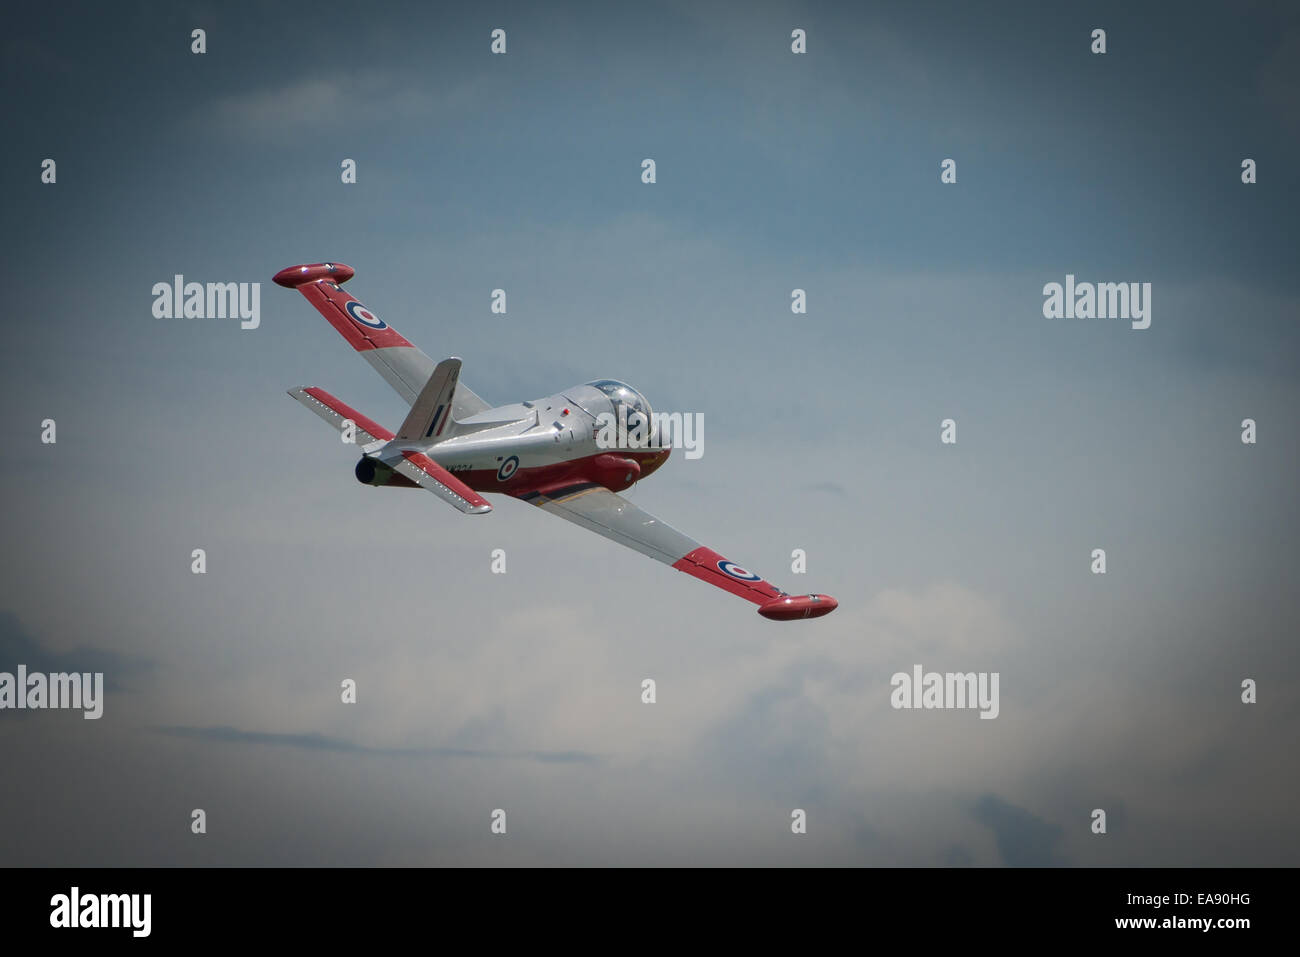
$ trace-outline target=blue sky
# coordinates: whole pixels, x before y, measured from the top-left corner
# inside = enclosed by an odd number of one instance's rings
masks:
[[[0,715],[0,741],[12,774],[0,860],[9,863],[435,863],[1294,864],[1296,601],[1296,233],[1300,18],[1284,5],[665,4],[451,7],[323,4],[306,19],[272,4],[78,6],[16,15],[4,43],[10,146],[0,161],[11,343],[0,361],[10,432],[0,466],[9,511],[0,659],[116,662],[104,719]],[[660,409],[704,413],[706,455],[674,458],[632,500],[786,588],[834,593],[842,608],[825,620],[781,628],[687,578],[509,500],[480,520],[417,495],[356,485],[350,455],[283,390],[318,384],[391,426],[404,414],[398,399],[299,297],[268,282],[281,266],[328,259],[357,268],[350,290],[433,356],[462,355],[470,387],[501,404],[607,375],[631,382]],[[888,678],[918,662],[937,669],[1001,671],[1002,715],[892,711]],[[1041,287],[1065,278],[1153,283],[1153,326],[1043,319]],[[153,318],[151,286],[178,273],[197,281],[263,282],[261,325]],[[207,807],[221,841],[189,835],[190,808]],[[807,840],[790,844],[790,808],[810,810]],[[1111,810],[1112,833],[1097,839],[1087,828],[1092,807]],[[505,842],[487,833],[494,807],[512,815]],[[1239,703],[1241,678],[1261,679],[1260,704]],[[789,571],[792,548],[808,551],[807,585]],[[208,548],[209,574],[189,574],[191,548]],[[1092,547],[1108,549],[1108,575],[1087,572]],[[940,419],[958,420],[958,445],[939,445]],[[358,680],[358,705],[337,702],[342,677]],[[660,704],[640,704],[641,678],[659,681]],[[507,29],[508,54],[487,53],[491,28]],[[58,445],[38,443],[43,418],[58,420]],[[789,313],[794,287],[808,290],[808,316]],[[1242,418],[1258,420],[1259,444],[1240,443]],[[507,550],[508,574],[490,575],[491,549]],[[808,54],[788,52],[794,27],[808,30]],[[189,53],[192,28],[207,29],[208,53]],[[1107,29],[1108,53],[1089,53],[1092,28]],[[510,296],[506,318],[488,311],[496,287]],[[1259,183],[1240,183],[1242,158],[1258,161]],[[339,183],[342,159],[358,161],[358,183]],[[44,157],[57,159],[57,184],[39,182]],[[959,181],[940,184],[940,161],[952,157]],[[639,182],[644,157],[656,159],[658,182]]]

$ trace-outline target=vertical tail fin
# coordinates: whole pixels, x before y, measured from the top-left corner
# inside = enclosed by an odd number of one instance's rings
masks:
[[[453,403],[462,364],[461,358],[451,357],[441,361],[417,396],[407,416],[397,433],[397,439],[402,441],[437,442],[451,437],[455,430],[452,421]]]

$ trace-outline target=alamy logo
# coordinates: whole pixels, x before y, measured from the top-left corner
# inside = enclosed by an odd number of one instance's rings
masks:
[[[999,673],[939,673],[935,672],[923,673],[922,665],[916,664],[910,674],[902,672],[895,673],[891,679],[891,706],[896,709],[980,709],[980,719],[995,719],[1000,712],[999,697]]]
[[[597,425],[596,446],[603,449],[638,449],[671,447],[684,449],[686,459],[699,459],[703,453],[703,413],[670,413],[652,412],[648,418],[644,412],[619,402],[616,413],[602,412],[596,416]]]
[[[1115,319],[1131,321],[1131,329],[1142,330],[1149,328],[1151,321],[1151,282],[1096,283],[1086,282],[1076,283],[1074,274],[1067,274],[1065,283],[1050,282],[1043,286],[1044,303],[1042,311],[1045,318]]]
[[[158,282],[152,288],[152,294],[155,298],[152,311],[155,318],[239,318],[241,329],[256,329],[260,324],[260,282],[201,283],[184,281],[183,275],[176,274],[172,283]]]
[[[54,928],[129,928],[136,938],[149,937],[151,930],[151,894],[81,894],[78,887],[73,886],[68,894],[56,894],[50,900],[51,907],[50,926]]]
[[[101,718],[103,711],[103,673],[28,673],[26,665],[18,665],[16,673],[0,672],[0,710],[9,709],[21,710],[32,709],[82,709],[86,720]]]

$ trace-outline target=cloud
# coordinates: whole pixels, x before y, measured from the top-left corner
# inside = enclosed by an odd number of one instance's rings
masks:
[[[368,69],[298,77],[277,85],[218,96],[189,118],[190,124],[260,141],[282,142],[345,127],[353,134],[380,126],[389,132],[415,122],[446,121],[475,103],[477,82],[466,77],[452,83],[433,86],[394,70]]]
[[[365,745],[316,733],[285,733],[248,731],[225,726],[201,727],[166,726],[153,728],[155,732],[174,737],[237,744],[247,744],[292,747],[312,751],[325,751],[407,758],[456,758],[529,760],[549,764],[601,764],[605,760],[597,755],[579,751],[502,751],[449,747],[389,747]]]
[[[104,721],[0,721],[10,786],[0,798],[0,859],[203,862],[568,862],[1283,864],[1297,860],[1294,576],[1297,370],[1292,193],[1240,186],[1221,138],[1249,128],[1256,158],[1285,153],[1255,72],[1282,103],[1294,88],[1293,41],[1258,43],[1249,17],[1218,39],[1215,75],[1173,84],[1154,64],[1184,60],[1198,17],[1166,18],[1136,57],[1092,58],[1069,16],[1048,10],[1015,25],[986,17],[810,12],[808,56],[788,53],[788,12],[776,5],[738,19],[684,4],[586,22],[576,10],[517,11],[509,57],[491,57],[481,20],[381,9],[308,41],[287,7],[219,36],[203,59],[163,20],[135,31],[156,56],[109,64],[96,11],[75,31],[25,9],[13,27],[67,56],[17,99],[14,220],[31,224],[11,256],[11,306],[43,329],[0,356],[11,421],[59,416],[60,444],[40,447],[30,424],[0,454],[7,515],[0,648],[36,668],[99,667],[136,687]],[[657,408],[705,412],[709,453],[634,489],[636,503],[782,586],[837,595],[835,616],[780,626],[742,602],[519,502],[467,521],[424,493],[360,488],[351,475],[356,455],[284,395],[285,386],[315,381],[392,426],[406,410],[297,294],[267,292],[257,333],[150,317],[148,287],[178,271],[209,279],[267,275],[288,262],[338,257],[362,270],[353,290],[433,355],[464,354],[473,386],[498,402],[531,397],[606,373],[646,389]],[[1065,274],[1158,281],[1150,332],[1042,320],[1040,289]],[[890,708],[890,674],[923,668],[1001,672],[1001,716]],[[225,823],[221,841],[191,842],[184,811],[201,803]],[[510,803],[512,840],[486,844],[485,809]],[[26,157],[59,156],[62,186],[41,187]],[[1094,839],[1085,825],[1090,808],[1106,807],[1117,840]],[[948,414],[961,420],[959,447],[940,447],[936,426]],[[58,281],[70,260],[94,263],[94,283]],[[1260,421],[1261,443],[1245,448],[1234,432],[1246,414]],[[337,185],[344,155],[363,164],[358,188]],[[509,288],[510,317],[489,315],[488,290]],[[962,186],[941,186],[937,163],[958,157]],[[1112,572],[1092,577],[1086,553],[1106,545]],[[1241,705],[1237,682],[1258,676],[1260,705]],[[810,811],[806,841],[788,833],[793,806]],[[809,315],[789,314],[792,287],[809,290]],[[190,574],[190,549],[208,548],[209,574]],[[638,181],[645,155],[660,161],[657,186]],[[86,88],[122,109],[86,113]],[[787,572],[794,547],[807,550],[809,575]],[[339,702],[344,677],[363,689],[356,705]],[[508,575],[488,570],[496,547],[509,552]],[[657,680],[658,703],[640,703],[643,678]],[[1022,90],[1026,62],[1043,81]]]
[[[116,692],[128,688],[129,679],[151,672],[155,666],[154,660],[145,657],[123,654],[107,649],[83,646],[64,652],[56,651],[26,632],[15,615],[7,611],[0,611],[0,670],[13,671],[19,664],[27,666],[28,672],[59,673],[104,673],[104,690]]]
[[[1061,838],[1061,828],[1042,820],[1031,812],[990,793],[977,799],[971,809],[972,816],[993,831],[1003,863],[1010,866],[1042,867],[1063,865],[1067,863],[1056,850]]]

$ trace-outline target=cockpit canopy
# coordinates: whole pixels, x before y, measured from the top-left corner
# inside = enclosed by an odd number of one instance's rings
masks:
[[[650,404],[640,393],[625,383],[615,380],[606,379],[593,381],[585,384],[599,390],[609,398],[615,410],[621,405],[627,406],[629,423],[633,422],[633,413],[639,413],[644,416],[647,426],[652,418],[652,412]]]

